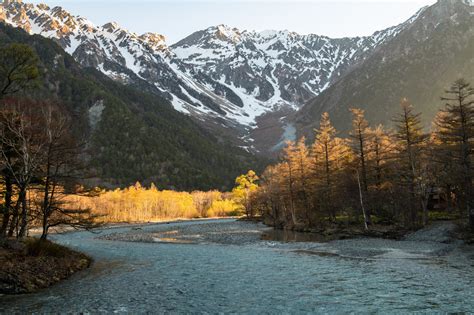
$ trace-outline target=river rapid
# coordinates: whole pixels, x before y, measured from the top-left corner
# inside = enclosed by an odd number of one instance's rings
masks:
[[[52,240],[90,255],[95,261],[92,267],[53,287],[30,295],[0,297],[0,313],[210,313],[268,314],[347,313],[467,313],[474,311],[474,248],[450,239],[447,234],[452,227],[450,223],[443,222],[409,236],[402,241],[363,238],[325,243],[307,242],[288,242],[261,239],[262,233],[269,232],[268,228],[260,224],[230,220],[198,221],[103,229],[94,234],[87,232],[77,232],[51,236]]]

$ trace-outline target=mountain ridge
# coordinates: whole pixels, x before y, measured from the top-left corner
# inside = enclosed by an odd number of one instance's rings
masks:
[[[439,0],[435,5],[423,7],[404,23],[376,32],[369,36],[334,38],[313,34],[303,35],[285,30],[249,31],[223,25],[212,26],[193,33],[172,45],[167,45],[165,36],[157,33],[136,34],[121,27],[118,23],[110,22],[98,27],[85,18],[73,15],[59,6],[51,8],[43,4],[35,5],[16,0],[5,2],[1,7],[0,18],[10,24],[55,40],[83,66],[95,68],[114,80],[160,96],[169,101],[176,110],[186,114],[216,135],[226,135],[233,139],[235,144],[254,152],[266,153],[285,141],[285,130],[292,129],[293,124],[298,125],[298,130],[310,130],[319,120],[318,115],[324,110],[332,112],[333,107],[345,108],[350,105],[339,106],[339,102],[346,100],[333,96],[342,91],[340,82],[355,81],[354,74],[369,63],[373,64],[373,70],[395,55],[387,47],[404,39],[404,33],[430,12],[438,12],[439,17],[449,17],[449,10],[458,6],[472,6],[472,0]],[[341,121],[341,126],[347,115],[335,109],[336,122]],[[408,51],[420,43],[416,40],[403,46]],[[404,56],[405,50],[397,48],[397,55]],[[352,105],[363,107],[365,99]],[[368,78],[364,86],[374,86]],[[391,93],[389,86],[383,86],[386,92]],[[419,34],[431,35],[420,29]],[[384,113],[392,112],[384,107]],[[351,91],[357,95],[358,90]]]
[[[135,34],[112,22],[97,26],[85,18],[73,15],[59,6],[51,8],[43,4],[35,5],[16,0],[4,2],[0,7],[1,11],[0,18],[7,23],[24,29],[31,34],[38,34],[55,40],[83,66],[97,69],[111,78],[126,84],[142,87],[168,100],[176,110],[189,115],[218,134],[222,130],[234,135],[243,145],[255,149],[250,131],[257,128],[259,116],[270,114],[279,115],[297,110],[308,101],[322,92],[355,64],[366,58],[378,47],[391,39],[416,19],[417,15],[399,25],[377,32],[370,36],[362,37],[333,39],[315,34],[303,35],[288,31],[243,31],[223,25],[215,26],[196,32],[169,47],[163,35],[156,33]]]

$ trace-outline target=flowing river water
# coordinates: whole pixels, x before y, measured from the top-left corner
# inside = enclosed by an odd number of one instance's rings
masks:
[[[452,227],[447,223],[441,223],[429,229],[413,234],[403,241],[362,238],[325,243],[307,242],[285,242],[261,239],[262,232],[269,231],[264,225],[230,220],[214,221],[202,221],[104,229],[98,234],[79,232],[51,236],[53,240],[88,254],[96,260],[92,267],[53,287],[30,295],[0,297],[0,312],[5,313],[241,313],[247,314],[367,313],[466,313],[474,312],[474,248],[449,239],[445,233]]]

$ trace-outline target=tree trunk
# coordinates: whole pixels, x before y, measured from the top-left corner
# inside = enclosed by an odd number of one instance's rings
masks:
[[[22,210],[21,214],[22,214],[21,218],[21,222],[19,234],[19,238],[22,238],[26,236],[28,219],[27,203],[26,196],[26,188],[23,188],[20,192],[19,198],[21,199],[21,204]]]
[[[17,202],[13,210],[12,219],[10,222],[10,225],[8,233],[8,237],[13,237],[15,230],[17,230],[18,221],[19,217],[19,214],[20,200],[17,200]]]
[[[289,183],[290,203],[290,210],[292,225],[293,229],[296,225],[296,217],[294,204],[293,181],[293,177],[291,165],[288,162],[289,174]]]
[[[474,209],[471,208],[469,214],[469,226],[471,231],[474,232]]]
[[[361,184],[360,176],[358,170],[357,173],[357,177],[359,192],[360,202],[362,211],[364,218],[364,220],[365,230],[368,231],[368,226],[369,224],[365,208],[364,206],[362,189]]]
[[[49,226],[48,227],[47,221],[46,223],[43,219],[43,227],[42,234],[40,238],[41,240],[45,240],[47,239]]]
[[[42,223],[42,234],[41,239],[45,240],[47,237],[49,225],[48,224],[50,212],[50,199],[49,187],[50,183],[49,180],[49,176],[45,180],[44,196],[42,208],[42,216],[43,214]],[[48,175],[49,173],[49,164],[48,166]]]
[[[416,194],[415,189],[414,179],[412,177],[410,184],[409,183],[410,197],[410,225],[411,227],[415,227],[416,226],[417,218],[417,214],[415,202],[416,198]]]
[[[361,167],[362,175],[362,185],[360,182],[360,176],[358,171],[358,179],[359,185],[363,186],[361,188],[360,186],[361,194],[361,202],[362,200],[362,190],[367,196],[368,194],[368,190],[367,169],[366,164],[365,147],[364,140],[363,136],[361,132],[359,132],[360,152]],[[371,212],[370,207],[368,210],[364,209],[364,214],[366,225],[371,225]]]
[[[10,218],[10,214],[11,206],[13,191],[13,186],[11,178],[8,174],[5,177],[5,202],[3,212],[3,216],[2,225],[0,229],[0,238],[5,238],[7,234],[8,225]]]
[[[429,196],[427,199],[426,195],[421,197],[421,203],[423,212],[423,216],[422,218],[423,222],[423,226],[426,226],[428,223],[428,200]]]

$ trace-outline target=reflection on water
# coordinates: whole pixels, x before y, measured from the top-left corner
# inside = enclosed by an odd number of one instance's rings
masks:
[[[320,234],[313,233],[309,233],[297,232],[290,230],[280,230],[277,229],[264,232],[261,237],[262,240],[271,241],[285,242],[289,243],[290,242],[320,242],[324,240]]]

